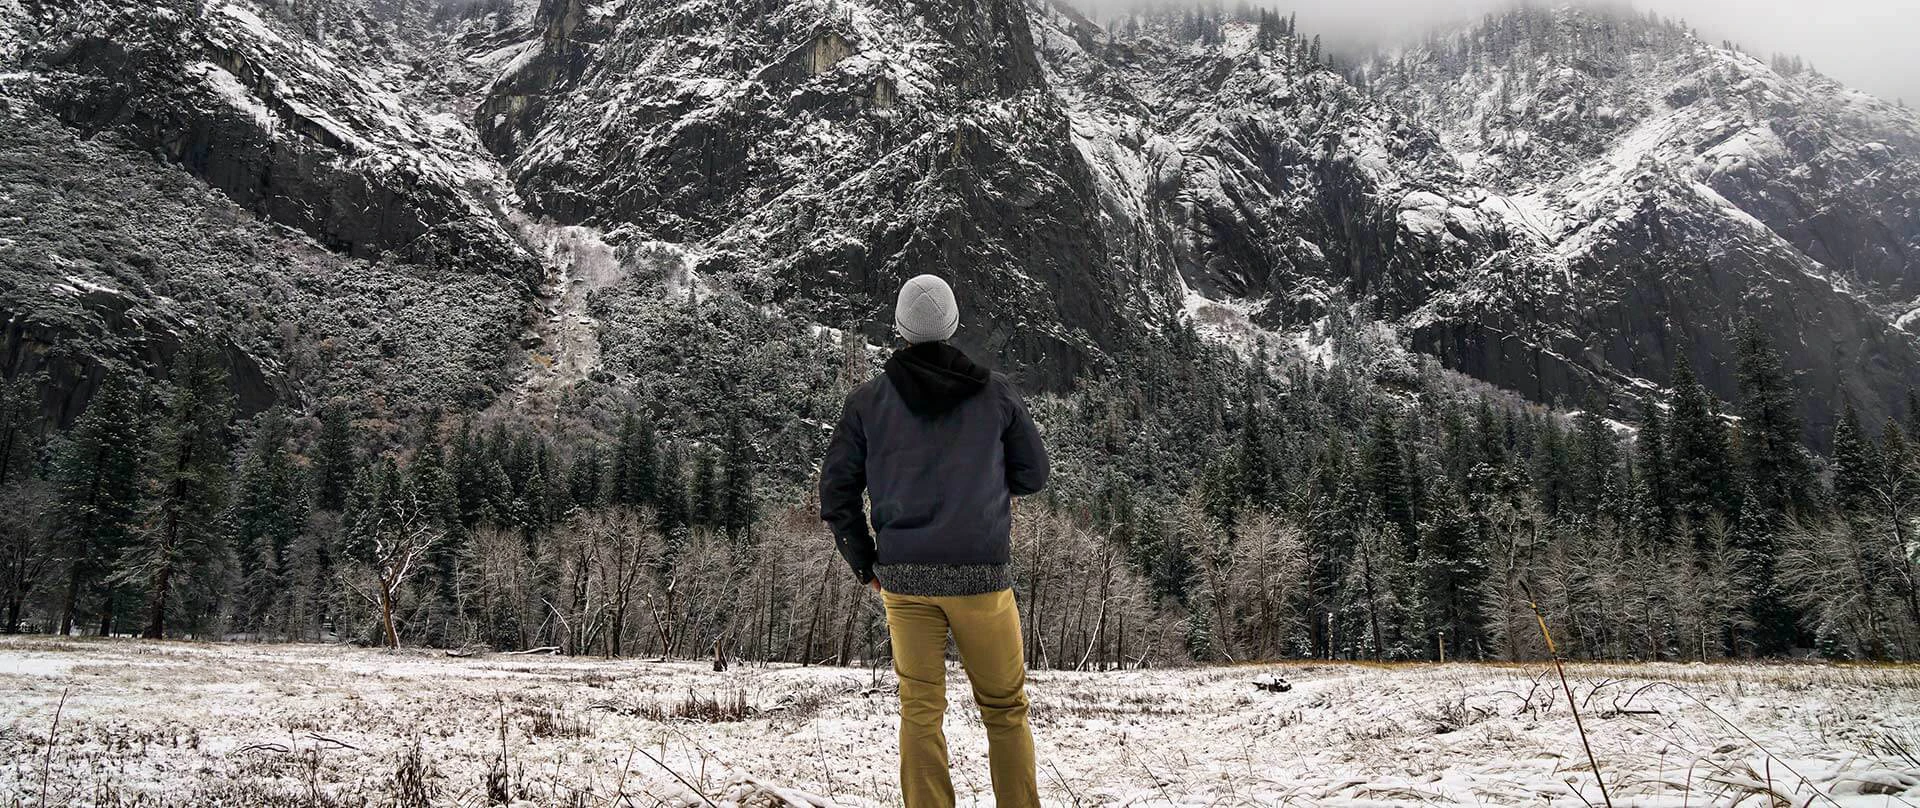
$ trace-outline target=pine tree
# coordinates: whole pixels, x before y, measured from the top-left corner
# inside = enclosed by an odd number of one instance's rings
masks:
[[[753,484],[754,447],[746,432],[743,416],[736,410],[728,414],[722,450],[722,468],[720,484],[719,522],[731,540],[737,543],[745,539],[755,518],[756,505]]]
[[[1657,405],[1647,402],[1635,445],[1634,468],[1636,509],[1635,518],[1635,532],[1645,546],[1657,546],[1664,543],[1670,535],[1674,515],[1667,474],[1668,464],[1664,423]]]
[[[223,354],[218,344],[206,336],[189,339],[176,354],[160,429],[153,489],[144,531],[145,536],[125,577],[147,585],[147,612],[143,636],[152,640],[165,637],[167,612],[179,586],[195,582],[196,576],[208,569],[226,547],[219,520],[226,501],[228,468],[231,462],[228,423],[233,411]]]
[[[1365,525],[1357,534],[1346,576],[1341,581],[1352,616],[1358,619],[1358,644],[1350,638],[1347,644],[1368,658],[1378,659],[1405,657],[1407,649],[1400,633],[1408,611],[1400,598],[1406,554],[1401,534],[1390,522]]]
[[[0,508],[0,569],[0,633],[17,633],[27,596],[40,582],[53,559],[43,528],[46,493],[36,459],[43,428],[39,394],[46,381],[45,375],[21,374],[0,385]]]
[[[1368,443],[1365,450],[1366,484],[1384,522],[1394,526],[1406,540],[1416,540],[1418,534],[1414,519],[1413,504],[1401,442],[1392,416],[1383,408],[1376,412],[1368,437]]]
[[[709,447],[697,444],[694,448],[694,463],[691,482],[692,491],[690,520],[692,524],[705,527],[714,526],[719,522],[720,494],[715,452]]]
[[[605,471],[601,450],[597,444],[587,444],[577,451],[569,468],[567,485],[569,502],[577,509],[593,509],[603,504],[606,499]]]
[[[0,384],[0,488],[17,483],[32,470],[36,442],[43,425],[39,391],[47,382],[45,373],[31,376],[23,374]]]
[[[1260,407],[1260,393],[1267,383],[1263,357],[1249,364],[1249,371],[1244,385],[1241,406],[1241,425],[1236,467],[1240,502],[1256,508],[1268,508],[1278,502],[1265,439],[1266,423]]]
[[[140,508],[140,482],[147,444],[145,413],[139,389],[123,374],[110,372],[68,435],[56,463],[57,489],[53,521],[55,546],[66,564],[68,580],[60,620],[60,634],[70,634],[74,628],[82,590],[100,584],[105,616],[103,623],[110,623],[115,596],[113,583],[102,578],[132,542]]]
[[[1753,317],[1743,319],[1736,336],[1737,374],[1740,392],[1740,442],[1743,470],[1755,499],[1746,505],[1748,513],[1757,510],[1773,519],[1789,508],[1806,508],[1813,478],[1801,443],[1803,426],[1798,412],[1795,394],[1779,354]]]
[[[1733,485],[1725,424],[1715,409],[1713,399],[1695,378],[1686,360],[1683,356],[1676,367],[1667,447],[1669,455],[1668,474],[1676,509],[1697,528],[1704,525],[1711,514],[1728,515],[1731,511]]]
[[[681,536],[688,526],[690,518],[686,489],[687,483],[684,470],[683,450],[678,443],[670,443],[662,454],[655,505],[662,531],[670,537]]]
[[[1612,494],[1618,493],[1617,472],[1620,461],[1619,439],[1604,416],[1604,402],[1595,395],[1576,418],[1572,456],[1575,467],[1569,493],[1579,511],[1591,517],[1597,515]]]
[[[1449,658],[1461,659],[1477,654],[1485,645],[1485,611],[1479,588],[1487,573],[1486,563],[1476,542],[1472,521],[1464,503],[1444,479],[1434,487],[1431,523],[1422,530],[1419,569],[1424,585],[1425,624],[1439,632]]]
[[[305,526],[306,504],[300,469],[293,463],[291,442],[292,422],[284,408],[275,407],[257,417],[253,442],[239,473],[230,520],[233,550],[239,566],[239,594],[235,608],[239,629],[262,632],[283,624],[286,593],[291,585],[290,564],[291,550]]]
[[[1215,457],[1203,470],[1198,488],[1198,500],[1201,504],[1201,512],[1211,519],[1215,527],[1224,530],[1231,530],[1238,521],[1244,500],[1241,478],[1242,474],[1236,455],[1221,455]]]
[[[656,498],[658,455],[657,440],[651,423],[630,412],[623,418],[614,461],[613,482],[615,489],[613,500],[622,504],[639,505],[650,503]]]
[[[1190,657],[1197,662],[1213,661],[1217,655],[1213,621],[1215,595],[1202,576],[1188,602],[1189,615],[1185,640],[1186,649]]]
[[[1490,467],[1496,467],[1506,464],[1508,443],[1504,435],[1502,425],[1493,408],[1490,401],[1483,396],[1476,406],[1473,429],[1477,445],[1470,467],[1484,464]]]
[[[415,457],[406,469],[422,518],[437,531],[432,542],[425,549],[424,574],[428,577],[430,605],[428,617],[430,640],[443,641],[449,639],[454,613],[458,610],[460,558],[465,534],[458,491],[441,436],[443,417],[438,409],[428,412],[422,420]]]
[[[471,416],[462,419],[461,427],[455,434],[450,453],[451,475],[458,502],[458,508],[462,525],[471,529],[483,521],[493,517],[491,489],[494,481],[490,468],[484,439],[475,430]]]
[[[1335,432],[1329,437],[1314,471],[1312,517],[1307,524],[1307,539],[1312,568],[1309,575],[1311,591],[1308,604],[1310,643],[1316,656],[1324,653],[1329,659],[1341,655],[1338,640],[1348,636],[1326,622],[1328,615],[1341,613],[1351,598],[1341,590],[1362,532],[1367,523],[1369,499],[1365,487],[1354,470],[1352,452]]]
[[[460,526],[460,506],[446,447],[442,441],[441,432],[443,421],[443,414],[436,409],[427,413],[422,421],[414,458],[408,469],[413,484],[430,516],[444,527],[451,529]]]
[[[517,493],[524,526],[533,534],[553,522],[555,498],[552,483],[555,460],[546,441],[523,432],[522,437],[524,458],[522,475],[515,478],[524,481]]]
[[[316,509],[337,511],[343,508],[358,465],[355,437],[349,411],[345,405],[337,403],[324,408],[321,417],[321,427],[314,451],[312,478]]]
[[[1534,430],[1537,449],[1534,458],[1534,478],[1542,508],[1550,516],[1559,516],[1562,509],[1572,506],[1572,491],[1573,461],[1566,436],[1555,419],[1548,417]]]
[[[1785,514],[1790,508],[1803,510],[1811,505],[1812,471],[1800,443],[1803,429],[1792,387],[1777,351],[1753,317],[1742,320],[1736,335],[1737,374],[1741,397],[1738,442],[1743,480],[1741,511],[1731,541],[1742,575],[1754,585],[1747,607],[1756,631],[1752,647],[1766,654],[1784,653],[1792,648],[1800,617],[1787,604],[1774,579],[1780,550],[1776,537],[1785,527]]]
[[[1850,401],[1844,405],[1843,412],[1834,429],[1832,437],[1833,464],[1834,468],[1832,486],[1835,503],[1843,513],[1857,512],[1867,507],[1874,466],[1871,449],[1866,440],[1856,411]]]

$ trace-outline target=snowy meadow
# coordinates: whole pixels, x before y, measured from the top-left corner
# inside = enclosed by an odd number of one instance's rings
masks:
[[[714,673],[710,663],[499,655],[453,658],[441,652],[393,652],[315,645],[223,645],[19,637],[0,644],[0,805],[512,805],[545,806],[893,805],[893,677],[886,668],[747,667]],[[1302,663],[1291,664],[1102,672],[1034,672],[1031,686],[1044,797],[1058,805],[1601,805],[1913,805],[1920,796],[1920,670],[1908,666],[1579,664],[1567,669],[1608,793],[1601,793],[1550,665]],[[949,732],[957,788],[965,804],[991,804],[981,727],[957,668],[950,672]],[[1293,686],[1284,693],[1255,687],[1276,676]]]

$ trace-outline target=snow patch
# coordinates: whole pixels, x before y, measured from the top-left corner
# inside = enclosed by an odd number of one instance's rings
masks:
[[[208,62],[200,62],[188,67],[188,75],[198,75],[204,84],[228,105],[252,118],[262,128],[271,130],[279,121],[270,108],[257,97],[231,73],[221,66]]]

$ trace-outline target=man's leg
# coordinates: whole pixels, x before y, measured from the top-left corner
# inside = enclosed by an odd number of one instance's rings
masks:
[[[944,655],[948,636],[948,621],[942,609],[926,598],[883,592],[900,697],[900,774],[902,795],[907,808],[950,808],[956,801],[950,778],[948,752],[942,726],[946,704]]]
[[[1039,806],[1034,748],[1027,720],[1029,705],[1025,690],[1024,654],[1017,606],[1011,589],[994,593],[958,598],[940,598],[987,731],[994,797],[997,808],[1022,808]]]

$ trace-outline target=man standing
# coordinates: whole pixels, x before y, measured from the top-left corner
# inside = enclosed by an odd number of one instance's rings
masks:
[[[898,293],[894,329],[909,345],[886,362],[884,374],[851,391],[825,456],[820,485],[821,514],[856,575],[883,595],[901,701],[900,784],[907,808],[946,808],[955,802],[942,723],[946,706],[945,647],[950,631],[987,730],[993,791],[999,808],[1038,805],[1034,751],[1027,720],[1023,647],[1010,567],[1011,496],[1039,492],[1049,472],[1041,437],[1021,398],[1006,379],[981,367],[946,342],[958,328],[959,311],[949,284],[930,274],[910,279]],[[861,492],[869,493],[873,506],[870,534]]]

